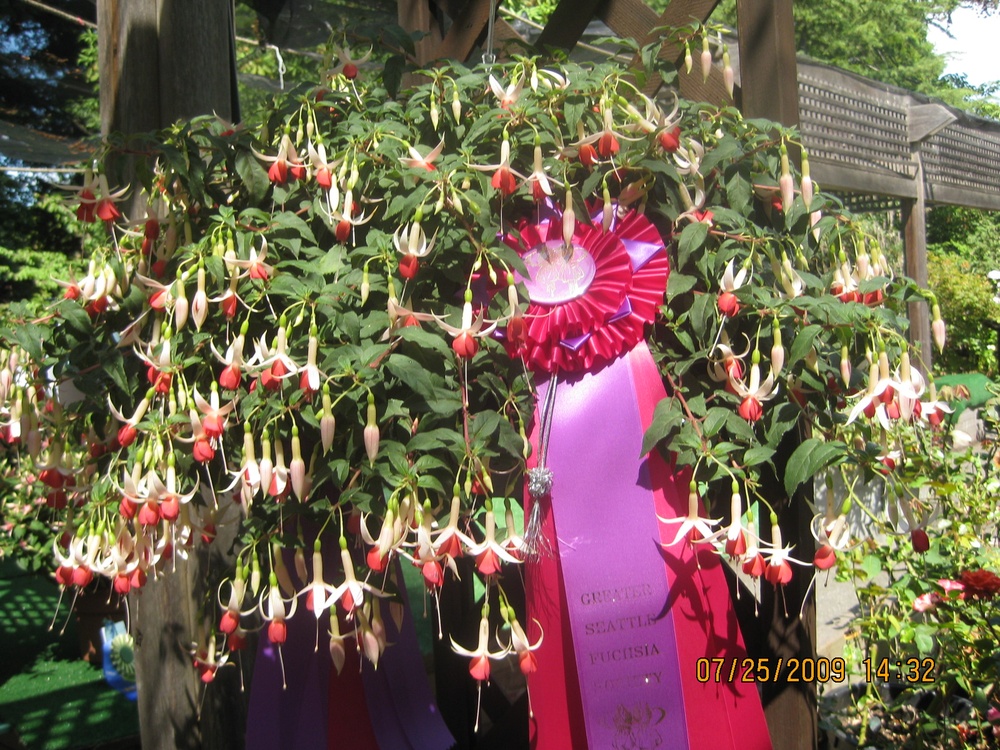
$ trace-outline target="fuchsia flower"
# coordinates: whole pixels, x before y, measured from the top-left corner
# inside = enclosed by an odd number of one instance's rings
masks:
[[[472,290],[466,290],[462,313],[461,324],[458,328],[446,323],[442,319],[435,316],[437,323],[454,338],[452,348],[461,359],[471,359],[478,351],[479,345],[477,339],[490,334],[497,326],[496,322],[491,323],[487,328],[483,328],[485,321],[485,311],[481,309],[474,319],[472,304]]]
[[[426,257],[433,249],[436,235],[428,241],[419,221],[415,221],[408,226],[402,226],[393,234],[393,242],[396,249],[402,256],[399,262],[400,275],[405,279],[412,279],[418,272],[420,259]]]
[[[463,556],[463,547],[470,550],[475,544],[474,540],[459,530],[458,525],[463,516],[461,509],[461,499],[456,491],[452,499],[448,524],[438,532],[434,541],[434,550],[436,555],[445,557],[451,561]]]
[[[494,189],[499,190],[504,197],[511,195],[517,190],[517,179],[525,180],[524,176],[510,167],[510,143],[505,132],[501,145],[500,161],[496,164],[480,165],[470,165],[471,168],[480,171],[486,171],[495,170],[490,182]]]
[[[490,652],[489,647],[489,604],[483,606],[478,642],[476,649],[471,651],[462,647],[451,638],[451,647],[457,654],[471,658],[469,669],[470,674],[477,682],[477,689],[480,697],[483,682],[488,681],[491,674],[490,661],[505,658],[510,652],[511,647],[507,646],[496,652]],[[478,731],[479,717],[479,708],[477,699],[477,716],[474,731]]]
[[[720,519],[708,519],[700,517],[699,500],[696,482],[692,481],[689,486],[688,509],[687,515],[671,519],[667,519],[657,516],[658,520],[664,525],[679,524],[679,528],[672,541],[661,546],[668,547],[673,546],[687,538],[691,543],[712,542],[717,535],[710,529],[719,523]]]
[[[781,531],[776,516],[772,514],[771,521],[772,539],[771,546],[764,558],[766,565],[764,576],[766,580],[774,585],[785,585],[791,581],[793,574],[791,563],[802,565],[808,564],[791,557],[791,552],[795,545],[783,546]]]
[[[740,303],[734,292],[744,285],[749,271],[749,264],[745,262],[734,276],[734,262],[732,258],[727,265],[720,282],[721,292],[717,302],[718,307],[723,316],[730,318],[735,317],[740,312]]]
[[[751,424],[761,419],[763,415],[763,402],[773,398],[778,392],[779,386],[775,379],[773,369],[762,382],[760,376],[760,353],[756,348],[751,355],[751,364],[749,384],[745,385],[742,380],[735,380],[730,377],[729,382],[737,396],[742,398],[738,411],[739,415]]]
[[[482,543],[472,545],[468,552],[475,557],[477,569],[481,575],[488,576],[494,575],[500,572],[502,562],[515,563],[521,562],[506,550],[504,546],[496,541],[496,522],[491,501],[487,500],[485,507],[485,536]]]
[[[505,110],[508,110],[517,103],[523,87],[523,80],[519,78],[510,84],[504,89],[494,76],[490,75],[489,80],[489,87],[492,92],[498,101],[499,107]]]
[[[409,154],[409,158],[400,158],[399,160],[402,165],[409,168],[418,169],[422,169],[428,171],[437,171],[434,162],[441,154],[444,146],[444,140],[442,139],[437,146],[432,149],[426,156],[422,156],[416,148],[408,144],[405,144]]]

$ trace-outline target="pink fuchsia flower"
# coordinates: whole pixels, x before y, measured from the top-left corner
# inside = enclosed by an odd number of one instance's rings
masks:
[[[475,546],[475,541],[458,529],[459,522],[463,517],[460,498],[456,487],[456,491],[453,495],[448,524],[438,532],[434,540],[434,550],[437,555],[453,560],[463,556],[464,549],[470,549]]]
[[[734,380],[730,378],[730,384],[735,392],[742,400],[738,408],[739,415],[751,424],[761,419],[763,415],[763,402],[772,399],[778,392],[779,386],[775,379],[773,369],[762,382],[760,375],[760,353],[756,348],[751,355],[751,365],[749,383],[745,385],[742,380]]]
[[[307,147],[307,154],[309,158],[311,169],[315,177],[317,183],[324,192],[329,193],[334,186],[333,171],[340,164],[339,160],[332,162],[328,161],[325,145],[320,141],[315,147],[311,141]]]
[[[817,514],[812,520],[810,528],[814,538],[819,545],[813,559],[813,566],[819,570],[828,570],[836,565],[836,553],[847,548],[850,542],[850,531],[847,521],[848,514],[852,503],[849,498],[843,503],[839,515],[834,512],[832,502],[828,502],[827,515]]]
[[[490,75],[489,80],[489,88],[498,101],[498,106],[504,110],[508,110],[518,102],[523,86],[523,81],[520,77],[505,88],[500,84],[494,76]]]
[[[932,379],[929,385],[929,400],[921,403],[919,411],[920,417],[927,422],[933,427],[937,427],[944,421],[944,415],[953,413],[952,407],[945,401],[938,399],[936,387]]]
[[[305,168],[289,135],[285,133],[281,138],[276,156],[269,156],[253,151],[256,156],[263,161],[270,163],[268,174],[269,180],[276,185],[285,185],[291,180],[303,179],[305,175]]]
[[[766,563],[764,574],[765,579],[774,585],[785,585],[791,581],[793,574],[791,563],[802,565],[808,564],[791,557],[791,552],[795,545],[783,546],[781,531],[777,521],[777,516],[772,513],[771,518],[771,527],[772,539],[771,546],[764,558]]]
[[[471,659],[469,669],[470,674],[477,682],[478,697],[481,697],[482,682],[488,681],[491,674],[490,661],[505,658],[510,652],[510,645],[495,652],[489,651],[489,604],[483,606],[477,646],[474,650],[468,650],[458,644],[451,638],[452,650],[461,656],[465,656]],[[474,731],[478,731],[479,717],[479,701],[477,697],[477,716]]]
[[[403,166],[414,169],[420,169],[428,171],[437,171],[434,162],[441,154],[444,146],[443,138],[438,145],[428,152],[427,156],[422,156],[416,148],[406,143],[404,144],[408,151],[409,157],[400,158],[399,161]]]
[[[347,46],[341,48],[337,48],[337,55],[340,65],[332,73],[332,75],[343,75],[347,80],[352,81],[356,78],[359,73],[359,67],[368,61],[374,51],[371,46],[368,51],[359,58],[355,58],[353,51]]]
[[[664,525],[679,524],[679,528],[672,541],[661,546],[670,547],[687,538],[692,543],[712,541],[715,536],[711,529],[719,523],[720,519],[707,519],[700,516],[699,507],[699,499],[696,482],[692,481],[689,486],[688,509],[686,516],[670,519],[666,519],[657,515],[657,519]]]
[[[518,559],[508,552],[496,539],[496,522],[491,501],[487,499],[485,506],[485,519],[484,523],[485,535],[482,543],[472,545],[469,550],[470,555],[474,556],[476,563],[476,568],[482,576],[490,576],[500,573],[502,562],[519,563]]]
[[[533,621],[538,626],[539,637],[533,645],[528,638],[523,628],[516,618],[513,609],[507,606],[503,610],[505,619],[509,623],[511,631],[511,640],[509,649],[517,655],[520,671],[527,676],[537,671],[537,659],[533,653],[542,645],[544,634],[541,629],[541,625],[537,620]]]
[[[248,259],[244,260],[236,259],[232,261],[234,265],[242,269],[241,277],[248,277],[252,279],[264,281],[268,280],[273,274],[274,270],[272,266],[263,261],[267,254],[268,245],[265,237],[261,237],[261,248],[259,254],[253,245],[250,246]]]
[[[740,312],[740,303],[734,292],[742,287],[746,280],[749,272],[749,261],[743,264],[738,272],[734,273],[734,261],[732,258],[727,265],[720,282],[721,291],[716,304],[724,317],[729,318],[735,317]]]
[[[479,345],[477,339],[490,334],[496,328],[497,322],[491,323],[484,331],[485,313],[482,309],[473,319],[472,300],[472,291],[467,289],[465,293],[465,299],[462,312],[461,327],[455,327],[445,323],[441,318],[434,316],[440,326],[454,338],[452,348],[461,359],[471,359],[478,351]]]
[[[866,393],[852,409],[848,417],[847,424],[853,423],[862,413],[869,417],[877,416],[884,429],[891,429],[891,424],[884,408],[879,408],[893,401],[897,392],[901,386],[899,382],[890,375],[887,351],[882,347],[878,357],[877,368],[873,363],[869,375],[869,386]]]
[[[536,203],[545,200],[546,197],[552,197],[554,194],[552,187],[544,168],[541,147],[536,137],[533,156],[533,170],[526,179],[526,183],[530,185],[532,197]]]
[[[471,168],[480,171],[494,171],[490,184],[506,198],[517,190],[517,179],[524,180],[524,176],[510,167],[510,142],[505,131],[501,144],[500,160],[497,164],[479,165],[470,165]]]
[[[599,132],[577,141],[572,146],[577,148],[596,143],[596,152],[600,158],[606,160],[610,158],[620,150],[619,139],[626,140],[636,140],[627,137],[614,130],[613,116],[614,112],[612,108],[604,106],[602,110],[603,129]]]
[[[235,400],[220,406],[220,402],[217,384],[213,381],[211,385],[210,401],[206,401],[200,394],[196,387],[194,391],[194,401],[201,414],[201,426],[208,437],[213,440],[221,437],[226,428],[227,417],[235,405]]]
[[[400,275],[405,279],[412,279],[418,272],[420,259],[424,258],[432,251],[436,235],[428,241],[418,219],[411,224],[402,226],[393,234],[393,242],[396,249],[402,256],[399,262]]]

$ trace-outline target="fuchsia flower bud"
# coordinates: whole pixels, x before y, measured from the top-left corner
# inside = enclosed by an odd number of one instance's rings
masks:
[[[304,462],[301,455],[301,448],[298,427],[293,423],[291,440],[292,448],[292,458],[289,468],[289,473],[292,489],[295,495],[299,500],[304,502],[306,499],[306,471]]]
[[[787,148],[783,141],[780,146],[780,169],[779,186],[781,197],[782,209],[786,214],[790,209],[794,199],[794,182],[790,170]]]
[[[323,388],[323,405],[320,420],[320,424],[321,440],[324,453],[328,452],[334,441],[336,421],[333,413],[329,385],[324,383]]]
[[[367,420],[363,433],[363,438],[367,456],[372,466],[378,453],[380,437],[374,395],[370,392],[368,393]]]
[[[946,332],[945,323],[942,318],[939,305],[935,302],[932,306],[932,321],[931,328],[935,344],[939,351],[943,351],[946,341]]]
[[[712,54],[709,45],[709,40],[706,32],[702,38],[702,50],[700,60],[701,70],[703,78],[703,82],[707,82],[711,72],[712,62]]]
[[[811,177],[807,150],[803,147],[801,150],[801,171],[802,175],[801,179],[800,188],[803,202],[807,211],[809,211],[814,197],[814,186]]]
[[[734,92],[734,71],[731,65],[731,63],[728,46],[724,44],[723,49],[723,75],[724,83],[728,94],[732,99]]]
[[[206,274],[203,262],[199,261],[197,276],[197,290],[193,298],[191,305],[191,317],[195,324],[197,330],[200,331],[207,317],[208,307],[208,300],[206,290]]]

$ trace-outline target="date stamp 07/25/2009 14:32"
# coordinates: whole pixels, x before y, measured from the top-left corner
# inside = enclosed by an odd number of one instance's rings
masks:
[[[703,657],[696,661],[696,679],[700,682],[798,682],[843,683],[850,678],[845,659],[839,657],[793,658]],[[884,657],[879,659],[866,658],[861,662],[862,672],[858,677],[864,676],[865,681],[923,683],[935,682],[936,662],[934,658],[920,658],[892,659]]]

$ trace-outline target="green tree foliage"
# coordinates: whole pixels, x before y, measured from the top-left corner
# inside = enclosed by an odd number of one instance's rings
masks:
[[[972,261],[952,253],[931,251],[928,260],[929,285],[938,298],[943,316],[948,322],[948,333],[951,344],[942,352],[935,354],[935,366],[941,372],[983,372],[994,376],[997,372],[995,346],[997,333],[986,324],[1000,322],[1000,306],[995,301],[996,288],[984,273],[978,272]]]

